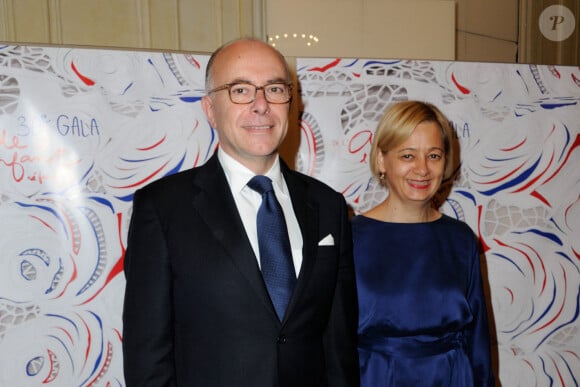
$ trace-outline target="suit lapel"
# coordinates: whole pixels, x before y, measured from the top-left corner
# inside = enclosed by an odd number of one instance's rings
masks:
[[[198,175],[194,182],[196,190],[193,199],[193,204],[205,223],[209,226],[213,234],[242,275],[247,280],[254,292],[271,312],[273,316],[277,319],[276,313],[272,305],[266,289],[253,251],[249,241],[225,176],[225,175],[215,154],[204,166],[200,167]]]
[[[301,297],[305,287],[311,275],[314,266],[317,250],[319,221],[318,216],[319,212],[318,207],[318,202],[309,195],[308,189],[308,185],[298,178],[285,164],[281,163],[283,172],[289,191],[294,211],[302,233],[303,243],[301,268],[296,285],[286,315],[287,316],[291,315],[294,306]]]

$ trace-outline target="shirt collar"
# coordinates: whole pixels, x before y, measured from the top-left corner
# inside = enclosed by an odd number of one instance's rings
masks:
[[[218,158],[221,164],[231,189],[233,193],[238,193],[245,188],[249,180],[256,175],[256,174],[229,155],[220,148],[218,148]],[[280,166],[279,156],[277,156],[271,168],[265,175],[272,180],[275,190],[287,194],[286,186],[285,186]]]

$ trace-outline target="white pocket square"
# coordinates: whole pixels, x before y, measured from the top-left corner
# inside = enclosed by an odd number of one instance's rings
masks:
[[[333,234],[329,234],[319,241],[318,246],[334,246],[334,239],[332,235]]]

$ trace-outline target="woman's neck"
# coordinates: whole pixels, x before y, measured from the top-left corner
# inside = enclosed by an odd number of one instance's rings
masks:
[[[399,223],[419,223],[430,222],[438,219],[441,217],[441,213],[432,207],[430,203],[418,205],[410,204],[404,204],[387,198],[387,199],[377,206],[366,213],[365,216],[388,222]]]

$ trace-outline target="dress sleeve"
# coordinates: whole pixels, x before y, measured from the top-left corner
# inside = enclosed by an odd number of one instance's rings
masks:
[[[495,380],[492,370],[491,353],[491,342],[488,316],[485,297],[484,293],[479,251],[476,237],[471,250],[471,261],[472,261],[469,286],[467,295],[469,304],[473,314],[474,318],[471,328],[468,352],[472,367],[474,376],[475,386],[495,386]]]
[[[154,201],[138,190],[134,196],[133,211],[128,236],[124,265],[126,281],[123,315],[123,348],[126,387],[163,386],[175,386],[172,331],[171,272],[168,253],[161,224]]]

